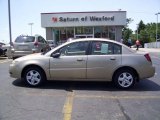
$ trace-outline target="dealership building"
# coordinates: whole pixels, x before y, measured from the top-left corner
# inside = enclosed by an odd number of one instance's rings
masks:
[[[105,38],[118,41],[122,38],[122,29],[126,24],[126,11],[98,11],[96,12],[68,12],[48,13],[41,13],[41,26],[46,29],[46,39],[49,40],[63,41],[63,42],[70,38]]]

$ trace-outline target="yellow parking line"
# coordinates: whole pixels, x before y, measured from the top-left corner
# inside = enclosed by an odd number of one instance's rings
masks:
[[[74,96],[74,92],[68,92],[67,96],[63,109],[63,113],[64,115],[63,120],[71,120],[72,106]]]

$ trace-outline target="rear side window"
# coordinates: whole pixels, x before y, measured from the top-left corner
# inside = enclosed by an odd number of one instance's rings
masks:
[[[96,41],[92,42],[92,48],[91,55],[101,55],[116,54],[121,54],[121,46],[113,43],[101,41]]]
[[[120,45],[114,44],[113,45],[113,53],[116,54],[122,54],[122,47]]]
[[[38,42],[45,43],[47,43],[43,37],[39,36],[38,38]]]
[[[21,37],[17,37],[15,41],[17,43],[23,43],[34,42],[35,41],[35,37],[29,36],[19,36]]]

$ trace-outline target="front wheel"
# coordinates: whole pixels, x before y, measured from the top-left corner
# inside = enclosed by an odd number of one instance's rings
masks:
[[[35,67],[31,67],[27,69],[24,74],[24,80],[27,85],[34,87],[41,85],[45,80],[45,76],[43,72],[40,68]]]
[[[123,69],[125,70],[121,70],[117,71],[114,77],[114,83],[116,86],[117,87],[123,89],[127,89],[133,87],[135,83],[136,79],[136,77],[133,71],[128,69]]]

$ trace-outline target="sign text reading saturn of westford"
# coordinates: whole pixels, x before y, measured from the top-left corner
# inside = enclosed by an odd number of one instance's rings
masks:
[[[85,21],[83,22],[88,21],[95,22],[110,21],[114,21],[114,16],[109,17],[101,16],[103,17],[90,16],[87,16],[83,17],[80,18],[76,17],[75,18],[73,17],[62,17],[56,18],[58,17],[52,17],[52,21],[55,22],[76,22],[83,21],[81,22]]]

